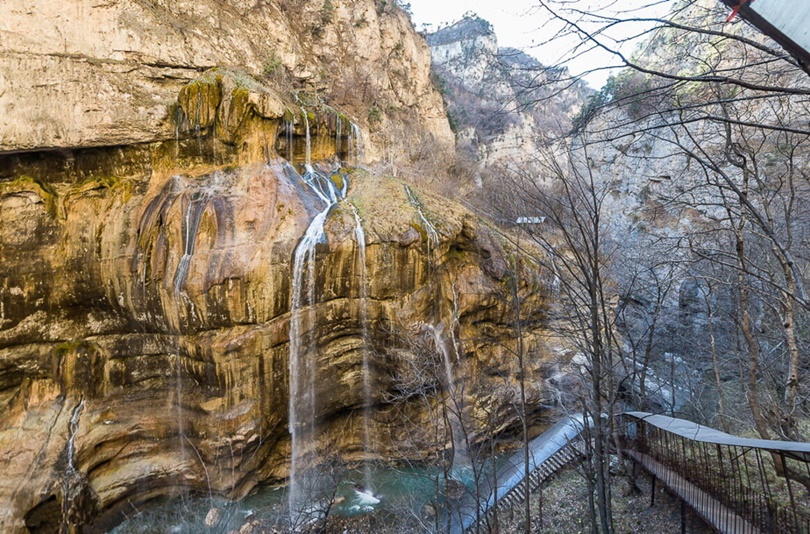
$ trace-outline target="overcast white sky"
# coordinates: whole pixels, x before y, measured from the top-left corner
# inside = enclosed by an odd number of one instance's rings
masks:
[[[493,24],[498,40],[499,46],[520,48],[533,55],[543,63],[548,64],[556,62],[565,49],[572,44],[556,47],[548,46],[537,48],[539,44],[548,40],[553,32],[548,26],[544,27],[547,21],[534,0],[409,0],[412,9],[414,25],[421,30],[423,24],[432,24],[432,29],[436,30],[460,19],[468,12],[472,12]],[[577,73],[599,65],[606,65],[611,61],[609,56],[593,54],[569,65],[571,71]],[[610,72],[603,71],[590,75],[586,78],[592,87],[598,89],[603,85]],[[595,9],[597,5],[617,4],[616,0],[579,0],[582,9]],[[656,0],[621,0],[620,4],[623,9],[637,5],[652,3]],[[647,14],[663,15],[672,2],[661,2]],[[625,31],[634,31],[627,27]]]

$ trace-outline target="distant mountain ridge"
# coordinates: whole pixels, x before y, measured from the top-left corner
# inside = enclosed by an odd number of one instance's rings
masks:
[[[544,66],[539,60],[515,48],[499,48],[494,30],[489,22],[476,16],[465,16],[460,21],[426,36],[431,53],[434,75],[438,79],[452,125],[456,133],[459,149],[470,156],[483,170],[494,165],[523,161],[537,152],[538,148],[552,139],[568,134],[572,128],[572,120],[593,92],[583,81],[567,81],[567,70]]]

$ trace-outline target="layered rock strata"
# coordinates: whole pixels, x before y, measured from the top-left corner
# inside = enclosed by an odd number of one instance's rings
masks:
[[[323,2],[182,0],[178,1],[120,0],[101,2],[70,0],[66,2],[10,0],[0,4],[0,151],[127,145],[174,138],[176,131],[172,111],[179,88],[213,67],[237,68],[286,92],[294,88],[317,91],[354,116],[367,132],[370,119],[382,137],[385,127],[407,118],[410,135],[432,137],[438,150],[451,150],[453,142],[441,101],[430,80],[430,57],[425,42],[414,32],[406,15],[391,2],[348,0]]]
[[[439,98],[429,85],[426,50],[400,12],[367,1],[330,2],[331,10],[263,2],[151,2],[131,0],[101,4],[79,1],[68,4],[5,2],[0,7],[0,107],[0,348],[0,526],[7,532],[42,531],[79,526],[87,531],[104,530],[152,498],[188,491],[239,498],[263,481],[281,481],[289,474],[289,343],[293,252],[313,216],[324,207],[299,174],[312,164],[341,187],[348,181],[348,197],[332,208],[316,253],[311,324],[302,350],[317,372],[317,422],[344,462],[413,456],[450,447],[449,436],[405,447],[397,440],[406,422],[432,424],[430,407],[442,403],[449,384],[436,370],[438,346],[425,341],[425,332],[446,332],[448,359],[470,386],[464,389],[472,442],[506,429],[515,422],[516,368],[512,297],[528,304],[525,347],[542,356],[544,286],[538,276],[512,263],[507,240],[460,207],[394,180],[341,168],[339,160],[375,159],[375,136],[357,135],[375,104],[409,115],[414,136],[448,140]],[[350,72],[360,76],[373,103],[351,95],[334,75]],[[365,275],[360,276],[354,206],[365,230]],[[368,409],[376,447],[369,452],[359,427]],[[374,388],[367,399],[364,372],[372,373]],[[371,347],[372,359],[365,367],[361,355]]]
[[[291,255],[318,203],[287,164],[277,163],[183,175],[120,178],[117,183],[90,182],[41,185],[25,177],[2,185],[2,261],[1,400],[6,408],[0,426],[0,458],[5,527],[37,526],[48,517],[64,517],[72,523],[88,522],[103,512],[120,511],[158,495],[188,489],[240,497],[261,481],[286,477],[289,441],[287,429]],[[355,174],[347,201],[335,206],[327,222],[327,242],[318,246],[315,319],[305,349],[317,366],[318,416],[328,428],[343,429],[332,436],[347,458],[365,459],[361,432],[344,430],[357,427],[364,402],[360,348],[365,342],[374,348],[372,405],[388,414],[415,393],[402,390],[403,365],[425,357],[412,341],[426,325],[445,325],[459,340],[454,358],[460,374],[478,375],[489,401],[505,403],[510,395],[515,362],[510,357],[510,307],[504,290],[510,270],[499,241],[467,213],[423,194],[425,209],[434,214],[439,240],[430,251],[421,217],[400,182]],[[356,205],[365,225],[368,288],[360,288],[353,216],[346,202]],[[388,457],[398,433],[396,416],[373,421],[378,457]],[[365,295],[369,325],[361,325],[361,290]],[[515,414],[503,416],[496,425],[508,425]]]

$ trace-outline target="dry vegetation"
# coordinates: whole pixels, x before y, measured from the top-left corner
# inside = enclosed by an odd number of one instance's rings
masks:
[[[629,477],[615,477],[613,483],[613,515],[616,534],[653,533],[663,534],[680,532],[681,526],[680,501],[657,484],[654,506],[650,506],[651,479],[647,474],[639,472],[633,485]],[[532,532],[548,534],[574,534],[591,532],[586,482],[578,469],[569,469],[548,483],[543,490],[532,495]],[[687,508],[686,519],[686,533],[703,534],[712,531]],[[507,515],[507,527],[500,529],[505,532],[516,532],[524,530],[521,506],[510,519]],[[539,518],[541,495],[543,501],[541,526]]]

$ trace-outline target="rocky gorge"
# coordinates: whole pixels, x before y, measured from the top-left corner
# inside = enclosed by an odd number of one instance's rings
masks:
[[[583,80],[572,81],[566,68],[545,66],[532,56],[517,49],[500,47],[491,23],[469,13],[459,21],[426,36],[430,49],[434,70],[447,105],[449,117],[456,131],[458,150],[474,161],[477,186],[483,187],[488,175],[492,175],[492,181],[498,182],[497,175],[529,166],[554,141],[564,138],[570,133],[573,119],[594,91]]]
[[[0,528],[8,532],[105,531],[139,506],[156,498],[194,492],[240,499],[261,483],[286,481],[297,453],[291,413],[304,414],[319,438],[307,434],[303,448],[325,443],[344,462],[382,461],[453,449],[452,432],[403,450],[402,433],[431,423],[427,405],[440,404],[461,375],[471,386],[462,393],[470,443],[509,429],[518,417],[511,407],[517,389],[516,343],[537,357],[529,372],[541,378],[543,357],[551,348],[543,321],[548,289],[541,275],[516,262],[506,235],[458,204],[420,188],[418,181],[394,178],[374,170],[424,157],[425,142],[438,162],[453,150],[453,141],[440,96],[431,83],[428,48],[399,7],[386,1],[350,0],[303,3],[244,1],[163,2],[150,0],[31,2],[12,0],[0,5],[0,406]],[[514,334],[511,299],[520,298],[532,311],[519,341]],[[544,393],[534,386],[527,393],[537,407]]]

